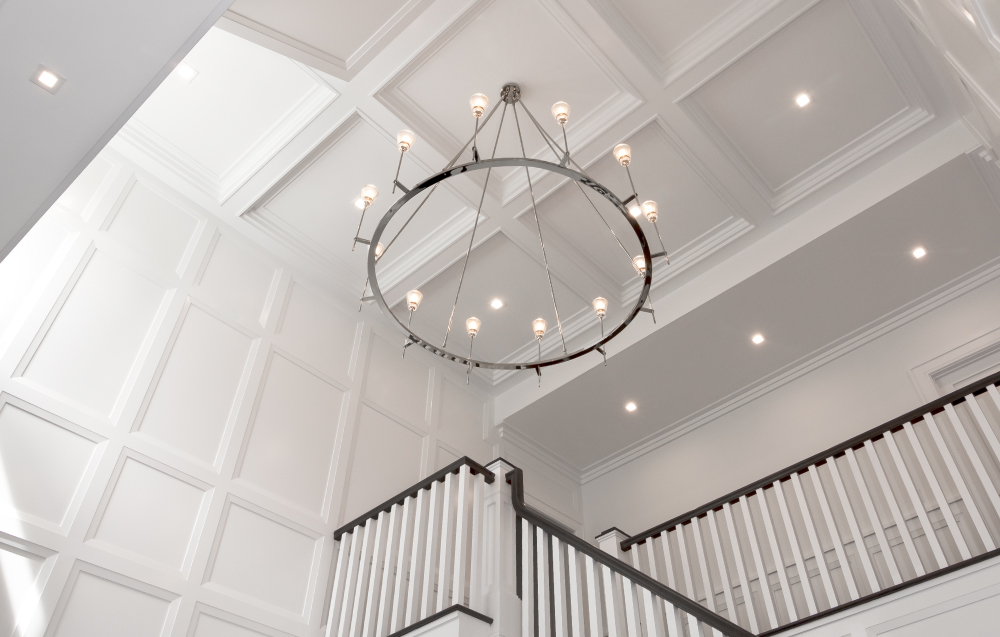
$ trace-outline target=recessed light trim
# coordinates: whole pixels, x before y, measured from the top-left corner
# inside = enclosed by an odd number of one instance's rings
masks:
[[[637,406],[635,402],[631,402],[626,403],[625,407],[626,411],[630,412],[634,412],[637,408]]]
[[[187,83],[189,83],[197,76],[199,72],[188,64],[182,61],[175,68],[175,74],[182,80]]]
[[[921,246],[917,246],[912,252],[913,258],[919,259],[923,258],[926,254],[926,249]]]
[[[491,307],[496,310],[500,309],[504,306],[504,302],[500,299],[498,298],[494,298],[490,303]]]
[[[29,80],[45,90],[53,94],[57,92],[64,82],[64,78],[50,69],[43,65],[39,65]]]
[[[801,108],[807,106],[811,101],[811,97],[806,93],[800,93],[795,99],[796,104]]]
[[[760,345],[766,340],[764,336],[760,333],[756,333],[751,337],[751,341],[756,345]]]

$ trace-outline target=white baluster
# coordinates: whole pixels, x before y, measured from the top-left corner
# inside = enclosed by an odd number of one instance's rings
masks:
[[[456,515],[456,476],[453,472],[446,475],[442,509],[442,528],[440,540],[436,610],[440,611],[448,607],[450,598],[449,591],[452,581],[452,573],[455,543]]]
[[[537,590],[536,603],[538,611],[538,637],[548,637],[551,633],[551,606],[549,560],[549,535],[540,527],[535,527],[536,548]]]
[[[812,480],[820,507],[822,515],[824,519],[848,589],[851,600],[857,599],[860,595],[844,549],[844,545],[837,528],[819,472],[818,466],[814,464],[809,467],[808,474]],[[827,459],[827,464],[831,463],[834,459],[832,457]]]
[[[469,465],[463,465],[460,469],[457,478],[457,489],[456,516],[453,552],[453,562],[451,588],[451,604],[465,605],[465,594],[469,562],[469,543],[470,523],[469,517],[470,509],[469,502],[470,494],[468,486],[471,475]]]
[[[566,546],[567,557],[570,628],[573,637],[583,637],[585,624],[584,617],[584,608],[583,589],[585,585],[585,575],[581,579],[579,557],[575,548],[570,545]]]
[[[371,562],[374,551],[378,521],[373,519],[368,519],[365,524],[365,531],[360,558],[359,572],[350,627],[350,631],[342,634],[359,637],[363,629],[367,597],[369,579],[371,571]]]
[[[906,422],[903,426],[921,468],[931,488],[933,496],[946,521],[963,560],[971,558],[971,553],[954,516],[949,503],[933,470],[911,423]]]
[[[923,504],[916,489],[909,471],[902,457],[892,432],[886,432],[884,435],[891,457],[896,465],[897,470],[902,479],[905,489],[918,517],[919,521],[930,544],[937,568],[947,567],[947,562],[933,527],[930,522]]]
[[[601,605],[600,583],[598,571],[599,566],[590,555],[584,554],[584,563],[586,580],[590,630],[590,637],[603,637],[603,617]],[[526,632],[522,637],[528,637]]]
[[[791,548],[797,572],[800,578],[800,583],[804,593],[810,615],[818,612],[809,577],[788,509],[786,497],[779,481],[774,481],[773,486]]]
[[[420,620],[420,614],[421,586],[424,580],[423,569],[427,541],[430,492],[422,488],[417,495],[413,539],[407,598],[406,619],[405,625],[410,625]]]
[[[665,537],[666,531],[649,539],[645,543],[650,571],[650,576],[655,580],[662,582],[661,573],[667,576],[667,586],[674,589],[672,570],[669,565],[670,561],[666,554],[669,550]],[[679,637],[681,633],[676,609],[664,599],[656,598],[657,603],[661,605],[666,619],[666,626],[670,633],[671,637]],[[664,568],[660,568],[657,551],[664,551]]]
[[[354,610],[354,605],[361,561],[361,554],[364,534],[368,528],[356,525],[351,534],[353,537],[351,547],[347,573],[345,580],[344,599],[337,627],[336,636],[349,634]]]
[[[485,476],[480,473],[473,476],[471,544],[469,594],[469,607],[478,612],[485,610],[485,605],[483,600],[484,554],[485,539],[484,534],[484,519],[485,507],[484,503],[485,485]]]
[[[618,581],[620,581],[623,588],[625,606],[626,626],[630,637],[643,637],[641,625],[641,601],[636,583],[629,578],[624,576],[619,576]],[[629,555],[628,559],[622,559],[627,562],[631,561],[634,567],[639,571],[639,562],[637,558],[638,551],[636,546],[632,550],[628,551]],[[619,559],[626,558],[623,554]]]
[[[403,512],[403,504],[397,503],[392,507],[389,519],[389,526],[379,598],[379,604],[375,635],[379,637],[386,637],[389,633],[391,614],[391,606],[394,581],[401,576],[396,570],[397,557],[401,532]]]
[[[986,418],[975,396],[971,394],[966,397],[966,401],[983,436],[986,439],[998,461],[1000,461],[1000,440]],[[996,387],[990,384],[987,391],[992,390],[991,396],[997,396]]]
[[[708,565],[708,556],[703,544],[703,537],[700,525],[700,518],[696,515],[691,521],[691,526],[695,547],[703,582],[703,586],[706,600],[706,607],[715,612],[719,612],[716,605],[714,584],[712,583]],[[693,600],[697,601],[696,595]]]
[[[945,404],[945,410],[978,476],[996,512],[1000,515],[1000,497],[989,476],[980,455],[974,447],[965,428],[961,422],[953,406]]]
[[[334,584],[332,590],[331,602],[328,615],[326,637],[336,637],[336,632],[339,627],[340,615],[347,586],[348,568],[350,560],[350,550],[353,533],[343,533],[340,540],[336,568],[334,575]]]
[[[600,568],[603,581],[605,597],[605,612],[609,637],[627,637],[625,622],[621,588],[619,584],[620,580],[610,568],[601,563]]]
[[[556,536],[552,536],[553,591],[554,598],[553,602],[555,619],[555,637],[568,637],[567,624],[567,598],[565,576],[564,552],[563,545]]]
[[[868,516],[872,524],[873,530],[879,543],[880,549],[890,572],[890,576],[894,585],[901,583],[902,578],[884,531],[884,527],[878,516],[867,485],[862,474],[853,449],[847,449],[844,454],[848,459],[854,478],[860,493]]]
[[[390,515],[383,510],[378,517],[369,583],[365,609],[362,633],[363,637],[374,637],[377,625],[379,602],[379,595],[381,590],[382,574],[390,522]]]
[[[697,594],[694,590],[692,572],[689,563],[689,558],[684,537],[683,524],[679,524],[676,528],[676,534],[685,583],[686,593],[688,597],[697,603]],[[692,615],[685,612],[684,614],[688,622],[689,627],[690,637],[695,637],[700,635],[699,621]],[[692,525],[692,531],[697,529]]]
[[[810,512],[804,494],[798,472],[793,472],[790,477],[796,496],[812,549],[830,607],[836,606],[838,602],[833,587],[828,565],[816,532],[814,517]]]
[[[916,551],[911,535],[900,510],[874,446],[873,441],[867,440],[864,444],[871,463],[875,471],[877,481],[889,506],[893,518],[914,568],[918,576],[924,575],[926,571],[923,566]]]
[[[857,552],[861,560],[872,593],[879,591],[880,587],[874,569],[864,538],[854,513],[835,458],[830,457],[828,463],[834,482],[837,495],[840,501],[841,507],[845,513],[855,546]],[[859,490],[864,491],[864,485],[859,485]],[[879,525],[876,519],[875,524]]]
[[[430,501],[427,528],[428,532],[423,575],[423,585],[420,618],[423,619],[435,613],[435,595],[436,569],[441,539],[442,508],[443,493],[444,489],[441,482],[435,481],[431,486]]]
[[[522,602],[522,637],[536,637],[535,628],[535,592],[536,582],[534,574],[535,559],[534,554],[534,531],[530,522],[522,517],[521,522],[521,554],[522,592],[521,596]]]
[[[777,628],[778,624],[777,614],[775,608],[772,591],[769,582],[768,574],[762,560],[760,547],[754,527],[747,497],[743,494],[740,498],[740,509],[742,513],[757,576],[769,623],[769,629]],[[754,628],[755,633],[758,628]]]
[[[732,584],[725,558],[721,540],[721,536],[718,530],[718,525],[714,511],[709,511],[706,515],[709,525],[710,533],[722,582],[724,597],[726,601],[728,618],[734,623],[739,623],[739,619],[737,607],[732,590]]]
[[[763,488],[756,489],[757,501],[761,509],[765,529],[783,596],[790,621],[796,621],[798,617],[794,604],[790,586],[787,576],[787,569],[779,548],[771,517]]]
[[[389,632],[394,633],[400,630],[403,626],[405,618],[406,600],[406,593],[410,555],[414,532],[414,521],[417,501],[415,497],[407,497],[403,505],[403,515],[396,570],[396,578],[394,588],[390,627]]]
[[[741,585],[745,607],[747,611],[751,629],[755,633],[760,632],[753,603],[752,590],[746,572],[743,555],[739,544],[737,531],[734,518],[731,512],[731,505],[727,502],[723,507],[725,516],[738,577]],[[734,606],[734,617],[737,616]]]
[[[924,420],[952,478],[958,489],[966,508],[981,539],[987,551],[994,550],[996,546],[975,501],[972,496],[966,480],[960,471],[950,450],[944,440],[934,417],[930,414],[925,414]]]

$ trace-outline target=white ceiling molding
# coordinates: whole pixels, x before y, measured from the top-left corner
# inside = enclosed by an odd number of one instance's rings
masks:
[[[1000,329],[995,329],[914,367],[910,371],[910,377],[922,400],[930,402],[974,381],[1000,370]]]
[[[763,16],[784,0],[741,0],[695,31],[686,39],[678,44],[665,56],[661,55],[647,37],[643,35],[634,18],[627,16],[616,0],[589,0],[601,16],[645,67],[665,88]]]
[[[734,58],[677,100],[677,104],[697,123],[747,179],[775,213],[781,212],[933,119],[935,115],[929,100],[912,69],[890,34],[877,9],[864,0],[824,0],[801,11],[753,48]],[[856,18],[875,55],[888,73],[905,106],[871,129],[843,144],[839,149],[780,184],[770,184],[759,166],[741,150],[699,99],[701,92],[719,80],[739,62],[760,49],[782,32],[797,26],[801,18],[821,5],[843,1]]]
[[[307,93],[282,116],[233,163],[220,173],[211,170],[137,118],[130,120],[119,133],[118,139],[127,142],[166,168],[178,174],[196,188],[220,203],[224,203],[279,151],[340,96],[316,71],[296,62],[297,67],[313,80],[314,84]]]
[[[380,85],[373,95],[402,121],[408,123],[419,136],[425,139],[443,155],[450,156],[460,147],[464,140],[458,138],[437,118],[405,92],[403,85],[437,56],[448,43],[463,33],[478,16],[496,4],[495,0],[477,0],[433,36],[426,46],[409,58],[399,71]],[[570,147],[578,151],[626,117],[643,103],[639,93],[581,29],[559,4],[552,0],[536,0],[551,18],[554,23],[576,47],[576,51],[565,52],[565,56],[577,55],[586,60],[613,89],[592,112],[580,117],[574,117],[574,123],[566,130]],[[502,186],[496,194],[504,206],[527,190],[527,178],[523,171],[513,171],[502,179]],[[548,122],[548,104],[538,104],[529,94],[523,98],[534,109],[532,114],[542,122]],[[535,148],[525,148],[529,157],[540,158],[550,157],[552,150],[542,142]],[[531,42],[512,42],[511,47],[532,46]],[[521,124],[522,130],[529,130],[530,123],[525,117]],[[506,81],[525,82],[524,78],[515,78]],[[490,100],[495,102],[499,96],[490,93]]]
[[[383,24],[356,50],[345,59],[296,39],[295,35],[280,32],[239,13],[239,8],[227,10],[217,26],[234,34],[271,49],[288,57],[328,73],[340,79],[350,80],[422,12],[431,4],[431,0],[409,0]]]

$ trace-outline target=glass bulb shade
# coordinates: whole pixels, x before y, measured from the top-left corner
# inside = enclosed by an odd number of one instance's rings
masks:
[[[536,338],[542,338],[546,332],[547,322],[542,318],[537,318],[532,321],[532,328]]]
[[[565,102],[560,101],[555,103],[552,107],[551,110],[553,116],[559,124],[565,124],[568,120],[570,109],[569,105]]]
[[[409,130],[405,129],[398,132],[397,137],[397,144],[400,151],[405,152],[412,146],[415,141],[415,134]]]
[[[374,251],[376,259],[380,258],[381,257],[383,253],[385,248],[383,244],[379,241],[375,247]]]
[[[626,204],[627,211],[633,216],[637,218],[642,213],[642,209],[640,205],[636,199],[633,199]]]
[[[476,336],[481,326],[481,320],[475,317],[470,317],[466,322],[466,327],[468,332],[472,337]]]
[[[620,143],[613,148],[613,155],[618,162],[624,167],[629,165],[631,160],[631,149],[629,145],[624,143]]]
[[[600,318],[604,317],[608,308],[608,300],[602,297],[598,297],[593,300],[592,304],[594,309],[596,313]]]
[[[644,276],[646,271],[646,266],[643,255],[638,255],[633,260],[633,265],[640,275]]]
[[[378,190],[376,186],[369,184],[362,188],[361,196],[366,203],[370,205],[378,195]]]
[[[489,104],[489,100],[487,96],[478,92],[470,98],[470,105],[474,115],[477,119],[482,116]]]
[[[658,207],[655,201],[651,200],[648,200],[642,203],[642,211],[649,222],[654,223],[657,219]]]
[[[408,308],[412,311],[418,310],[417,309],[422,300],[423,294],[418,290],[412,290],[407,293],[406,297]]]

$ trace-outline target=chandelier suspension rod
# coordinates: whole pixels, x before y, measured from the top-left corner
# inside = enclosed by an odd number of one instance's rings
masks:
[[[383,255],[387,252],[389,248],[409,223],[438,187],[437,183],[428,193],[426,197],[410,215],[406,221],[389,242],[383,250]],[[469,144],[474,142],[474,137],[468,140],[445,167],[444,170],[450,170],[469,146]],[[496,104],[490,111],[483,122],[484,128],[500,104]],[[398,168],[397,170],[397,181],[398,179]]]
[[[443,343],[442,348],[446,347],[453,321],[454,315],[457,305],[474,241],[474,239],[478,225],[478,220],[480,216],[492,168],[487,169],[482,192],[470,238],[470,240],[454,302]],[[505,100],[493,151],[491,155],[491,159],[495,158],[497,148],[500,134],[506,110],[507,104]]]
[[[531,199],[533,212],[539,237],[542,255],[551,295],[564,354],[568,352],[566,345],[557,304],[554,293],[554,287],[552,281],[539,219],[530,175],[530,171],[526,165],[525,170]],[[522,157],[527,159],[517,113],[517,105],[515,102],[512,107],[513,111],[520,144],[522,151]]]

